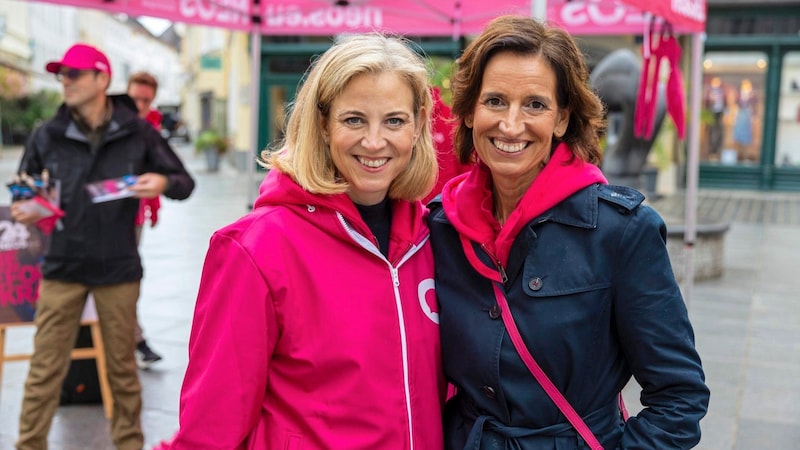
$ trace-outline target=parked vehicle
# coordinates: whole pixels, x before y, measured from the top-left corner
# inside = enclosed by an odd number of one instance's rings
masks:
[[[177,112],[167,112],[162,115],[161,129],[162,135],[167,139],[177,139],[187,143],[191,141],[191,137],[188,128]]]

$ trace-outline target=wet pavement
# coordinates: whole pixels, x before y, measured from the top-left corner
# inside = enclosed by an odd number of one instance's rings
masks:
[[[724,242],[724,272],[720,278],[695,283],[688,304],[711,393],[710,411],[702,423],[703,437],[697,449],[718,450],[794,449],[800,441],[800,262],[800,193],[761,193],[746,191],[701,190],[699,194],[699,214],[702,220],[730,221],[731,225]],[[185,202],[163,201],[158,227],[145,230],[141,250],[145,268],[138,314],[149,345],[165,357],[148,371],[140,371],[143,393],[142,423],[148,448],[171,436],[178,426],[177,418],[179,391],[187,359],[187,346],[193,307],[205,252],[211,232],[247,213],[247,176],[225,163],[218,174],[206,173],[203,160],[188,145],[177,148],[198,183],[195,193]],[[56,415],[49,438],[52,450],[113,449],[101,405],[62,406]],[[11,362],[4,365],[0,403],[0,450],[11,449],[16,438],[18,419],[27,362]],[[8,331],[6,351],[11,353],[31,351],[32,326]],[[681,217],[683,198],[678,194],[651,203],[665,216]],[[0,150],[0,180],[8,180],[17,166],[19,150]],[[637,386],[633,385],[625,389],[625,399],[632,414],[639,410]],[[7,192],[0,193],[0,205],[8,203]]]

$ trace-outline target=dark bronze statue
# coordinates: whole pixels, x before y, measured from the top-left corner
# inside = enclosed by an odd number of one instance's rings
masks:
[[[628,49],[619,49],[608,54],[593,69],[590,78],[590,82],[607,108],[608,130],[603,160],[601,167],[610,183],[644,189],[641,178],[648,156],[665,116],[666,110],[665,89],[663,84],[659,85],[654,135],[648,139],[637,138],[634,134],[634,116],[637,94],[641,72],[641,59]]]

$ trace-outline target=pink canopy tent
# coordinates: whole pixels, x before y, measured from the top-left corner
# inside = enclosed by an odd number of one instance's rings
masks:
[[[272,35],[332,35],[347,31],[353,32],[380,29],[411,35],[436,36],[459,36],[477,33],[489,19],[503,13],[513,13],[539,15],[536,11],[546,11],[547,19],[563,24],[570,32],[582,34],[615,34],[640,31],[635,24],[641,22],[642,12],[650,13],[672,23],[677,32],[702,32],[705,26],[706,0],[445,0],[147,0],[40,0],[48,2],[103,10],[137,16],[159,17],[174,21],[249,31]]]
[[[706,0],[169,0],[38,0],[48,2],[97,9],[137,16],[152,16],[174,21],[246,31],[252,34],[252,80],[260,79],[261,35],[333,35],[345,32],[384,30],[408,35],[457,37],[478,33],[490,18],[507,13],[523,14],[546,19],[562,26],[573,34],[643,34],[648,15],[657,16],[670,23],[676,33],[692,34],[689,121],[685,229],[686,257],[684,283],[684,294],[688,302],[693,282],[693,247],[696,236],[696,192],[698,183],[700,106],[702,69],[703,35],[706,19]],[[251,140],[254,152],[258,144],[258,108],[251,108]],[[255,164],[251,160],[248,169],[248,205],[254,200]],[[251,96],[254,106],[259,96],[259,83],[252,83]]]
[[[360,32],[372,30],[385,30],[409,35],[458,37],[479,32],[483,25],[493,17],[505,13],[530,14],[531,0],[478,1],[462,0],[412,0],[408,1],[384,0],[40,0],[48,2],[103,10],[137,16],[148,16],[164,18],[173,21],[228,28],[268,35],[333,35],[345,32]]]

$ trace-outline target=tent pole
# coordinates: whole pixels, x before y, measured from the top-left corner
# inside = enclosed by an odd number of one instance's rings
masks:
[[[247,184],[246,188],[247,198],[247,208],[252,209],[255,201],[256,183],[255,179],[256,167],[256,160],[259,150],[259,107],[261,71],[261,35],[259,30],[254,26],[251,32],[251,61],[250,114],[250,150],[247,156]]]
[[[543,21],[547,20],[547,0],[531,0],[531,17]]]
[[[684,243],[685,253],[683,285],[683,295],[688,307],[692,294],[694,282],[694,265],[693,254],[696,237],[697,219],[697,193],[699,181],[699,159],[701,98],[702,94],[702,61],[704,48],[705,32],[692,33],[691,74],[690,107],[690,113],[688,152],[686,176],[685,225]]]

